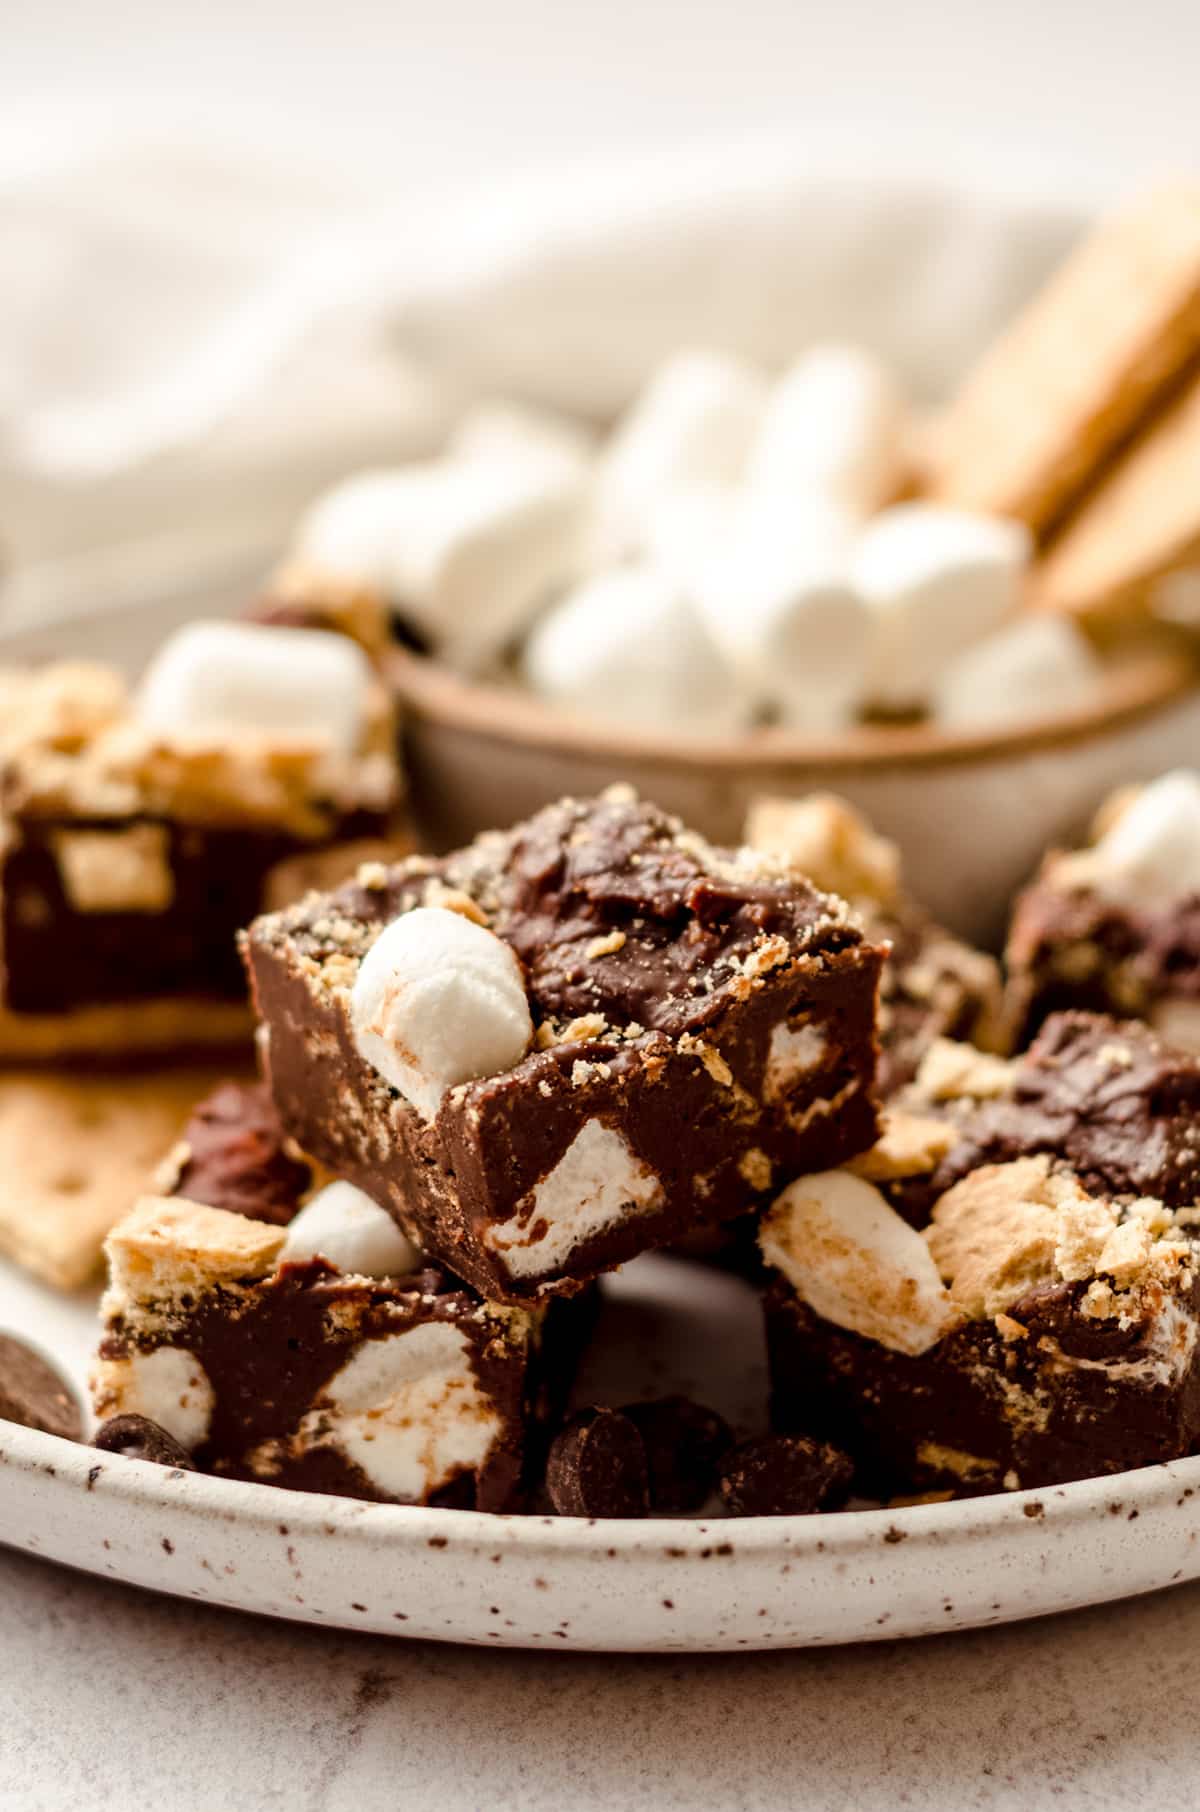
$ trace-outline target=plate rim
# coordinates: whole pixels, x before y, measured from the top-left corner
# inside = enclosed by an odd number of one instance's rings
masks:
[[[86,1497],[104,1477],[104,1495],[195,1517],[277,1527],[280,1521],[315,1537],[356,1532],[402,1544],[428,1542],[431,1534],[459,1546],[506,1546],[516,1551],[548,1547],[558,1555],[588,1558],[670,1544],[690,1559],[723,1540],[761,1557],[810,1550],[834,1561],[881,1542],[934,1538],[942,1552],[950,1541],[981,1539],[999,1530],[1026,1529],[1031,1537],[1110,1513],[1114,1492],[1136,1496],[1139,1510],[1166,1509],[1166,1499],[1180,1490],[1200,1497],[1200,1454],[1082,1480],[942,1502],[786,1516],[610,1519],[382,1503],[173,1469],[17,1425],[0,1424],[0,1479],[10,1469],[54,1479]]]

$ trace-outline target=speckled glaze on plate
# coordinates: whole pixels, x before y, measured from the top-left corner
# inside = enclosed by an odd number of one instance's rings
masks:
[[[1129,1596],[1200,1576],[1200,1458],[1061,1488],[963,1502],[800,1518],[599,1522],[382,1506],[173,1472],[0,1423],[0,1541],[46,1558],[163,1592],[299,1621],[489,1646],[695,1652],[806,1646],[917,1635],[1012,1620]],[[579,1398],[615,1402],[679,1387],[702,1395],[748,1430],[760,1414],[765,1382],[755,1306],[748,1286],[715,1270],[660,1256],[636,1261],[611,1284],[605,1337]],[[54,1299],[5,1268],[0,1271],[0,1326],[36,1335],[80,1376],[94,1332],[94,1301]]]

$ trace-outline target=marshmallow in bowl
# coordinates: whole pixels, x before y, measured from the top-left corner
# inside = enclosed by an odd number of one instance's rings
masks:
[[[714,640],[748,695],[794,728],[825,733],[845,726],[861,703],[871,613],[847,580],[853,525],[847,514],[818,496],[790,501],[746,494],[732,511],[723,547],[694,585],[697,605]]]
[[[905,406],[894,377],[886,365],[863,348],[829,343],[812,347],[786,372],[770,394],[759,433],[750,451],[744,480],[749,491],[796,498],[815,494],[862,521],[896,496],[907,474],[907,422]]]
[[[941,670],[960,653],[998,628],[1018,608],[1031,549],[1029,532],[1018,523],[922,503],[908,503],[886,510],[867,524],[857,542],[850,565],[850,581],[872,610],[874,621],[867,685],[870,702],[880,707],[905,709],[924,706]]]
[[[183,626],[165,641],[145,671],[134,701],[138,720],[150,731],[172,739],[243,732],[280,732],[327,739],[334,749],[351,753],[359,746],[367,718],[372,677],[367,657],[358,645],[345,636],[324,631],[219,621],[196,621]]]
[[[730,673],[697,609],[674,578],[650,566],[630,565],[599,574],[572,593],[535,628],[524,651],[524,674],[531,687],[547,702],[634,726],[676,728],[699,733],[730,729],[744,719],[744,703],[734,675]]]
[[[1117,897],[1137,900],[1144,896],[1180,898],[1200,892],[1200,774],[1178,768],[1137,791],[1093,847],[1060,859],[1054,872],[1059,885],[1090,886]]]
[[[399,468],[363,472],[340,483],[316,502],[300,526],[295,557],[315,574],[372,588],[449,663],[474,671],[496,656],[578,567],[586,487],[577,466],[545,458],[544,450],[523,448],[517,436],[503,450],[481,451]]]
[[[359,1054],[429,1121],[435,1117],[444,1094],[458,1083],[510,1070],[524,1055],[532,1040],[533,1028],[520,965],[512,949],[488,929],[452,909],[420,906],[392,921],[371,946],[361,964],[351,992],[350,1015]]]
[[[1100,659],[1083,633],[1069,620],[1046,612],[1022,616],[960,655],[941,673],[932,693],[932,714],[944,727],[981,728],[1065,712],[1083,705],[1094,693],[1102,670]]]
[[[321,1256],[344,1274],[380,1278],[406,1275],[421,1264],[420,1250],[401,1232],[389,1214],[360,1189],[345,1180],[337,1180],[316,1192],[289,1224],[280,1257],[280,1263],[299,1262]]]
[[[596,560],[619,558],[644,549],[647,525],[658,501],[673,488],[693,482],[735,483],[740,479],[749,449],[759,427],[766,394],[766,382],[754,369],[731,357],[713,352],[680,352],[657,370],[618,427],[601,456],[597,472],[590,543]]]

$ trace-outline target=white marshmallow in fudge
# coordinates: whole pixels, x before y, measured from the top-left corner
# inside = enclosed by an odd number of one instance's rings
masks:
[[[280,1262],[295,1262],[322,1257],[344,1274],[380,1278],[406,1275],[420,1265],[422,1256],[418,1248],[401,1231],[388,1213],[357,1187],[344,1180],[336,1180],[316,1192],[288,1225]]]
[[[484,926],[451,909],[431,905],[406,912],[386,926],[361,963],[351,995],[351,1018],[359,1053],[427,1119],[433,1119],[447,1090],[462,1082],[506,1071],[518,1063],[531,1044],[533,1028],[520,965],[512,949]]]
[[[908,421],[903,397],[889,367],[863,348],[830,343],[814,346],[801,356],[772,389],[745,470],[747,490],[800,500],[812,494],[862,521],[896,497],[906,476]]]
[[[596,562],[644,551],[649,522],[658,503],[671,489],[694,482],[734,483],[740,480],[749,448],[759,427],[767,386],[759,372],[727,354],[685,350],[658,368],[619,425],[603,452],[597,469],[590,544]]]
[[[524,675],[534,691],[550,703],[638,727],[680,729],[697,734],[731,729],[744,721],[747,706],[736,676],[718,650],[698,610],[674,578],[647,565],[629,565],[595,576],[572,593],[534,629],[524,652]]]
[[[1176,768],[1134,793],[1093,846],[1057,859],[1051,874],[1056,885],[1090,886],[1116,898],[1142,903],[1200,893],[1200,775],[1190,770]]]
[[[1102,669],[1101,660],[1079,627],[1061,616],[1047,612],[1023,615],[954,659],[939,676],[932,691],[932,715],[946,727],[983,728],[1077,709],[1093,698]]]
[[[963,1319],[939,1273],[926,1239],[904,1221],[874,1184],[844,1169],[799,1178],[780,1194],[762,1221],[759,1239],[764,1258],[786,1278],[800,1297],[823,1319],[894,1350],[914,1356],[929,1349]]]
[[[351,754],[360,744],[367,721],[372,680],[371,669],[364,651],[347,637],[323,631],[206,620],[186,624],[163,643],[145,671],[133,703],[139,721],[149,730],[171,740],[241,733],[288,733],[305,738],[325,738],[334,749]]]
[[[853,551],[850,580],[872,610],[874,621],[867,685],[870,702],[884,708],[906,709],[926,706],[938,676],[952,659],[997,629],[1018,608],[1031,549],[1030,535],[1022,524],[922,503],[908,503],[886,510],[867,524]]]
[[[475,452],[399,468],[364,472],[344,481],[317,501],[300,526],[295,552],[299,562],[317,577],[357,583],[382,594],[393,609],[447,661],[468,671],[477,670],[498,655],[578,569],[586,487],[579,468],[569,462],[548,460],[543,449],[525,450],[515,437],[503,451]]]

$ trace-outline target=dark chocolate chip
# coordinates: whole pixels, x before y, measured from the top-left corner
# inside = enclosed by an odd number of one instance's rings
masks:
[[[552,1443],[547,1464],[546,1486],[552,1505],[559,1515],[628,1518],[645,1516],[648,1511],[648,1484],[646,1454],[641,1436],[630,1418],[611,1409],[586,1409],[569,1420]]]
[[[655,1512],[671,1515],[699,1509],[716,1487],[718,1466],[735,1441],[729,1426],[715,1411],[679,1395],[625,1406],[621,1413],[634,1423],[643,1440],[648,1468],[650,1505]]]
[[[0,1419],[75,1441],[82,1439],[83,1424],[80,1406],[73,1390],[59,1372],[35,1350],[12,1335],[0,1334]]]
[[[91,1444],[101,1450],[181,1470],[196,1471],[193,1460],[186,1450],[161,1426],[147,1418],[134,1414],[122,1414],[103,1422]]]
[[[802,1435],[773,1435],[749,1441],[734,1449],[724,1460],[718,1488],[730,1514],[753,1516],[807,1514],[842,1503],[848,1495],[853,1475],[853,1464],[847,1456],[836,1448]]]

